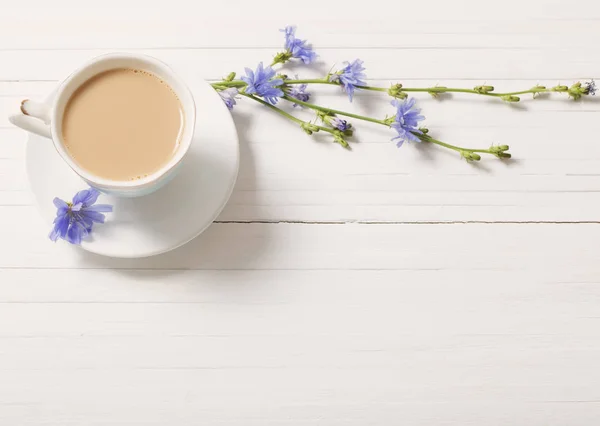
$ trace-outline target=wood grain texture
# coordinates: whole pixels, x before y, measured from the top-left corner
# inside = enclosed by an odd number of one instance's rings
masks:
[[[115,50],[145,52],[169,62],[185,79],[214,79],[270,59],[281,46],[279,28],[291,23],[319,49],[319,62],[310,68],[290,67],[289,75],[320,76],[334,63],[361,57],[373,84],[472,86],[486,82],[506,91],[600,77],[600,59],[594,54],[600,33],[600,4],[585,0],[509,0],[492,5],[473,0],[405,2],[382,0],[373,5],[306,0],[297,4],[235,0],[219,3],[108,0],[85,5],[76,0],[32,1],[1,6],[0,21],[0,425],[295,425],[543,426],[591,425],[600,417],[599,332],[600,149],[594,139],[600,129],[600,104],[595,97],[578,103],[563,98],[527,100],[518,105],[460,95],[438,100],[417,96],[433,135],[452,143],[485,147],[493,143],[509,144],[516,160],[506,163],[490,160],[468,165],[450,153],[423,145],[394,148],[389,129],[359,124],[352,153],[319,138],[311,138],[291,124],[243,100],[233,113],[240,137],[242,162],[234,195],[216,223],[196,240],[169,254],[142,260],[106,259],[46,240],[48,229],[33,207],[24,166],[26,135],[4,118],[24,98],[45,98],[72,69],[90,57]],[[385,97],[360,92],[352,105],[333,88],[316,88],[314,96],[320,103],[349,111],[384,116],[392,111]],[[310,120],[308,111],[294,111]]]

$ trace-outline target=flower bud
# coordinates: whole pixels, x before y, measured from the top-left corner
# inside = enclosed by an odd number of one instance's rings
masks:
[[[566,92],[569,90],[568,86],[560,85],[554,86],[551,90],[555,92]]]
[[[398,83],[393,85],[388,89],[388,94],[393,97],[395,98],[404,99],[407,97],[407,93],[402,92],[402,84]]]
[[[224,81],[228,81],[229,82],[233,80],[235,78],[236,74],[235,72],[232,72],[228,74],[224,79]]]
[[[422,127],[418,129],[424,134],[427,134],[429,131],[429,129],[427,128]]]
[[[439,97],[441,93],[445,93],[447,89],[447,87],[443,86],[437,86],[430,88],[431,89],[427,92],[434,98],[435,98]]]
[[[292,57],[292,53],[288,51],[284,51],[286,52],[281,52],[275,55],[273,62],[273,65],[281,63],[282,64],[283,64],[289,61]]]
[[[343,133],[338,131],[337,131],[333,134],[334,138],[334,142],[338,143],[339,144],[345,148],[349,148],[349,144],[347,142],[343,137]]]
[[[473,161],[478,161],[482,158],[481,157],[479,154],[469,151],[461,151],[461,156],[467,160],[468,162]]]
[[[391,126],[395,121],[395,116],[390,116],[392,117],[387,117],[383,120],[387,125]]]
[[[497,154],[497,157],[500,158],[504,158],[508,159],[511,158],[511,154],[506,152],[501,152]]]
[[[495,154],[509,150],[509,146],[507,145],[503,145],[495,146],[497,145],[492,145],[489,150],[490,152]]]
[[[546,92],[547,91],[546,87],[538,84],[538,85],[535,86],[531,88],[532,93],[533,91],[532,95],[534,99],[540,95],[540,93]]]
[[[509,95],[505,95],[501,97],[501,99],[507,102],[519,102],[520,100],[521,99],[517,96]]]
[[[304,130],[308,135],[312,135],[314,133],[312,132],[317,132],[319,131],[319,127],[311,123],[306,122],[301,125],[302,130]]]
[[[588,89],[586,86],[582,86],[581,82],[577,82],[572,85],[568,90],[568,94],[575,100],[577,100],[588,93]]]
[[[483,94],[491,92],[495,89],[494,88],[493,86],[485,85],[479,85],[481,86],[477,86],[473,89],[478,93]]]
[[[333,128],[340,131],[347,136],[353,136],[353,131],[352,124],[347,121],[348,120],[341,119],[336,116],[332,114],[323,113],[319,116],[324,123]]]

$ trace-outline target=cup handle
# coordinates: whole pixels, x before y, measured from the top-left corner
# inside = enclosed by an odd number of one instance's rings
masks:
[[[50,126],[50,108],[47,104],[28,100],[23,100],[20,105],[20,112],[9,116],[9,120],[12,124],[25,130],[50,139],[52,138]]]

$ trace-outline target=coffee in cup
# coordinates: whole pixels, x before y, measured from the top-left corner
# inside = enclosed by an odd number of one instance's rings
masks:
[[[68,101],[62,119],[62,134],[65,147],[68,153],[79,166],[97,176],[117,181],[140,179],[157,171],[169,161],[178,147],[184,125],[184,117],[181,103],[172,88],[156,75],[142,70],[122,68],[103,72],[88,80],[75,91]]]

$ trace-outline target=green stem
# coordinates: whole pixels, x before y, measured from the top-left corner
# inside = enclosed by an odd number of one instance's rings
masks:
[[[476,153],[481,153],[486,154],[493,155],[499,158],[510,158],[510,154],[507,152],[508,148],[500,150],[494,150],[493,147],[489,149],[477,149],[465,148],[453,145],[437,140],[426,134],[421,134],[413,132],[414,135],[418,137],[421,141],[426,142],[432,143],[455,151],[461,154],[461,156],[469,160],[478,160],[479,158],[475,158],[469,154]]]
[[[534,88],[526,90],[499,93],[493,92],[481,92],[473,89],[453,88],[434,86],[432,87],[421,88],[403,87],[399,90],[403,92],[443,93],[464,93],[499,98],[505,96],[511,96],[527,94],[532,94],[553,92],[552,88]],[[339,86],[339,82],[332,82],[325,79],[300,79],[296,80],[292,79],[283,81],[286,85],[299,84],[321,84]],[[247,84],[241,80],[235,80],[228,82],[225,81],[213,83],[213,86],[238,87],[243,87]],[[388,92],[388,88],[373,86],[356,86],[357,88],[365,90],[381,92]]]
[[[323,107],[313,104],[299,100],[288,95],[285,95],[282,97],[290,102],[304,106],[308,108],[330,114],[336,114],[358,119],[361,120],[389,126],[384,120],[380,120],[373,118],[351,113],[334,109]]]
[[[241,80],[233,80],[231,81],[221,81],[213,83],[210,84],[214,87],[218,86],[227,88],[229,87],[244,87],[248,84],[247,83]]]
[[[459,152],[463,151],[474,152],[489,153],[489,150],[479,149],[474,149],[464,148],[449,144],[435,139],[425,134],[413,133],[422,140],[426,142],[430,142],[449,149]]]
[[[498,93],[482,92],[477,91],[472,89],[452,88],[441,87],[419,88],[408,88],[402,87],[400,91],[407,92],[416,92],[439,93],[454,92],[458,93],[462,93],[475,94],[485,96],[496,97],[511,96],[531,93],[532,94],[547,92],[551,92],[551,89],[533,89],[511,92]],[[382,89],[383,92],[386,89]]]
[[[303,120],[299,119],[288,113],[263,100],[252,95],[251,95],[244,93],[240,93],[240,95],[241,95],[254,100],[268,107],[283,116],[298,124],[302,125],[304,122]]]
[[[304,121],[269,103],[255,96],[248,94],[239,92],[239,94],[255,101],[266,106],[272,110],[283,116],[300,125],[307,124],[311,124]],[[319,128],[319,131],[324,131],[328,133],[335,134],[335,129],[330,128],[322,126],[314,125]]]
[[[327,79],[297,79],[299,80],[293,79],[289,79],[291,80],[284,80],[284,84],[322,84],[339,86],[339,83],[335,82],[328,81]]]
[[[432,86],[434,87],[422,88],[417,88],[403,87],[399,90],[406,92],[444,93],[449,92],[464,93],[495,97],[510,96],[532,93],[531,94],[551,92],[554,90],[547,88],[534,88],[520,91],[499,93],[486,92],[482,92],[471,89],[438,87],[440,86]],[[303,80],[285,80],[284,84],[317,84],[340,85],[338,82],[331,82],[325,79],[307,79]],[[388,88],[373,86],[363,86],[357,85],[356,88],[373,91],[382,92],[388,92]]]

